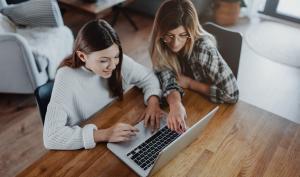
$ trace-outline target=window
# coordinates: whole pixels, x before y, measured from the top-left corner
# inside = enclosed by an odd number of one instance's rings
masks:
[[[293,22],[300,23],[300,0],[266,0],[266,2],[263,11],[260,11],[260,13],[285,20],[291,21]]]

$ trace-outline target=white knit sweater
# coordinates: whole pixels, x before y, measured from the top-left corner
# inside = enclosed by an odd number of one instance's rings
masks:
[[[108,104],[113,100],[109,95],[107,80],[97,75],[83,67],[77,69],[73,69],[69,67],[64,67],[59,69],[56,76],[51,98],[47,110],[44,126],[43,138],[45,147],[49,149],[71,150],[83,148],[88,149],[95,147],[96,144],[94,140],[93,133],[94,129],[97,129],[96,125],[92,124],[88,124],[82,127],[77,124],[87,119],[92,115]],[[150,95],[155,95],[160,96],[161,92],[159,82],[153,71],[137,63],[130,58],[124,55],[121,72],[123,79],[123,87],[125,91],[132,85],[137,86],[143,90],[145,104]]]

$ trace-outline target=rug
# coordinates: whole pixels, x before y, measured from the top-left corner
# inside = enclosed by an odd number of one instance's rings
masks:
[[[270,21],[263,21],[251,26],[247,31],[245,37],[246,41],[253,51],[262,56],[274,61],[291,66],[300,68],[300,30],[296,27],[291,26],[284,24],[279,23]]]

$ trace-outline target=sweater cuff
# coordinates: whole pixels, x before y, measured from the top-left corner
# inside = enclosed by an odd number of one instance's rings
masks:
[[[172,84],[168,86],[163,92],[163,97],[167,98],[168,95],[174,90],[178,91],[180,93],[181,99],[185,94],[182,88],[177,84]]]
[[[223,102],[220,98],[220,96],[222,96],[218,90],[218,87],[215,85],[211,85],[209,92],[209,96],[211,101],[214,103],[223,103]]]
[[[87,149],[91,149],[95,147],[96,146],[96,142],[95,144],[93,133],[95,129],[96,131],[97,129],[96,125],[92,124],[88,124],[84,126],[83,129],[82,134],[83,132],[83,138],[84,148]]]
[[[162,91],[159,89],[149,89],[149,91],[145,92],[144,95],[144,104],[147,105],[148,105],[148,102],[147,102],[150,96],[154,95],[159,97],[160,99],[161,97]]]

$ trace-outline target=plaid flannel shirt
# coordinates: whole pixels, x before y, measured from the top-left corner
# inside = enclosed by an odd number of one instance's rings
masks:
[[[195,41],[193,52],[189,58],[187,57],[183,59],[185,66],[183,67],[188,67],[192,73],[193,79],[210,85],[210,89],[209,96],[211,101],[217,103],[236,103],[238,100],[239,92],[236,79],[231,70],[220,54],[217,49],[209,39],[205,38],[201,38]],[[155,71],[160,81],[164,98],[169,94],[171,90],[178,90],[182,97],[184,95],[184,91],[179,85],[177,81],[175,72],[168,69],[162,69],[164,70]],[[183,71],[183,74],[188,74]]]

